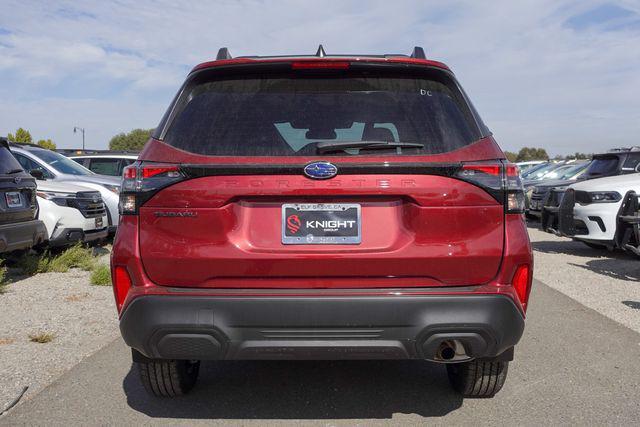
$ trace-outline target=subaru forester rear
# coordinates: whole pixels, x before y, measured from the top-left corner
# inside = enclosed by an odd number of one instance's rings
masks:
[[[222,48],[216,60],[195,66],[135,164],[124,170],[120,207],[122,215],[112,253],[112,273],[121,331],[147,390],[156,396],[179,396],[193,387],[201,360],[247,359],[420,359],[445,363],[454,388],[466,396],[492,397],[503,385],[514,348],[522,334],[532,275],[532,255],[522,213],[524,201],[517,168],[509,163],[447,66],[425,58],[421,47],[411,55],[327,56],[321,47],[314,56],[232,58]]]

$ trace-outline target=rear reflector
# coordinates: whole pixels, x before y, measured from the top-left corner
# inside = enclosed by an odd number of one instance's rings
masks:
[[[344,61],[298,61],[296,62],[292,62],[292,70],[317,69],[348,69],[351,63]]]
[[[121,311],[128,292],[132,285],[132,281],[126,268],[122,266],[116,266],[113,271],[113,282],[114,294],[116,301],[118,313]]]
[[[528,299],[530,291],[531,286],[530,273],[530,265],[520,265],[516,270],[512,281],[512,285],[516,292],[524,310],[526,311]]]

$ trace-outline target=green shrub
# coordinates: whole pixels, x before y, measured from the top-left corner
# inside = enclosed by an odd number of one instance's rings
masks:
[[[90,248],[85,247],[80,244],[76,244],[58,255],[46,261],[44,256],[42,260],[41,265],[39,265],[38,272],[65,272],[72,268],[79,268],[86,271],[91,271],[97,262]]]
[[[111,286],[111,276],[110,269],[108,265],[101,264],[96,266],[92,272],[90,280],[91,284],[101,286]]]
[[[6,275],[6,269],[7,268],[2,265],[2,261],[0,259],[0,294],[4,294],[5,293],[7,288],[7,284],[5,283]]]

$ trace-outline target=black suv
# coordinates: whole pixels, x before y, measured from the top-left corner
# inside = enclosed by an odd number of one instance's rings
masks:
[[[0,138],[0,253],[30,248],[47,240],[47,233],[43,222],[37,219],[36,184],[35,178],[23,170],[21,166],[11,153],[6,138]]]

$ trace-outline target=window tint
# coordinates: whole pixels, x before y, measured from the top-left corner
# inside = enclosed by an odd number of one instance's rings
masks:
[[[21,170],[25,168],[17,161],[14,157],[10,151],[4,146],[0,146],[0,174],[6,174],[20,169]]]
[[[187,87],[177,102],[177,112],[164,137],[165,142],[180,149],[198,154],[238,156],[249,155],[283,156],[316,155],[316,143],[328,141],[382,141],[424,144],[424,148],[392,149],[381,151],[386,154],[434,154],[455,150],[478,140],[481,136],[471,111],[456,86],[450,82],[425,79],[376,77],[316,78],[298,76],[294,78],[248,78],[240,80],[209,81]],[[379,150],[349,149],[347,153],[340,151],[332,154],[381,154]]]
[[[627,171],[637,171],[637,169],[636,169],[640,163],[640,153],[630,153],[625,161],[623,165],[623,170]]]
[[[91,158],[89,169],[94,172],[98,174],[118,176],[119,175],[120,163],[119,159],[97,158]]]
[[[43,174],[44,178],[49,179],[54,177],[47,169],[40,165],[36,162],[23,155],[14,152],[15,159],[16,158],[24,170],[28,172],[32,170],[40,170]]]

